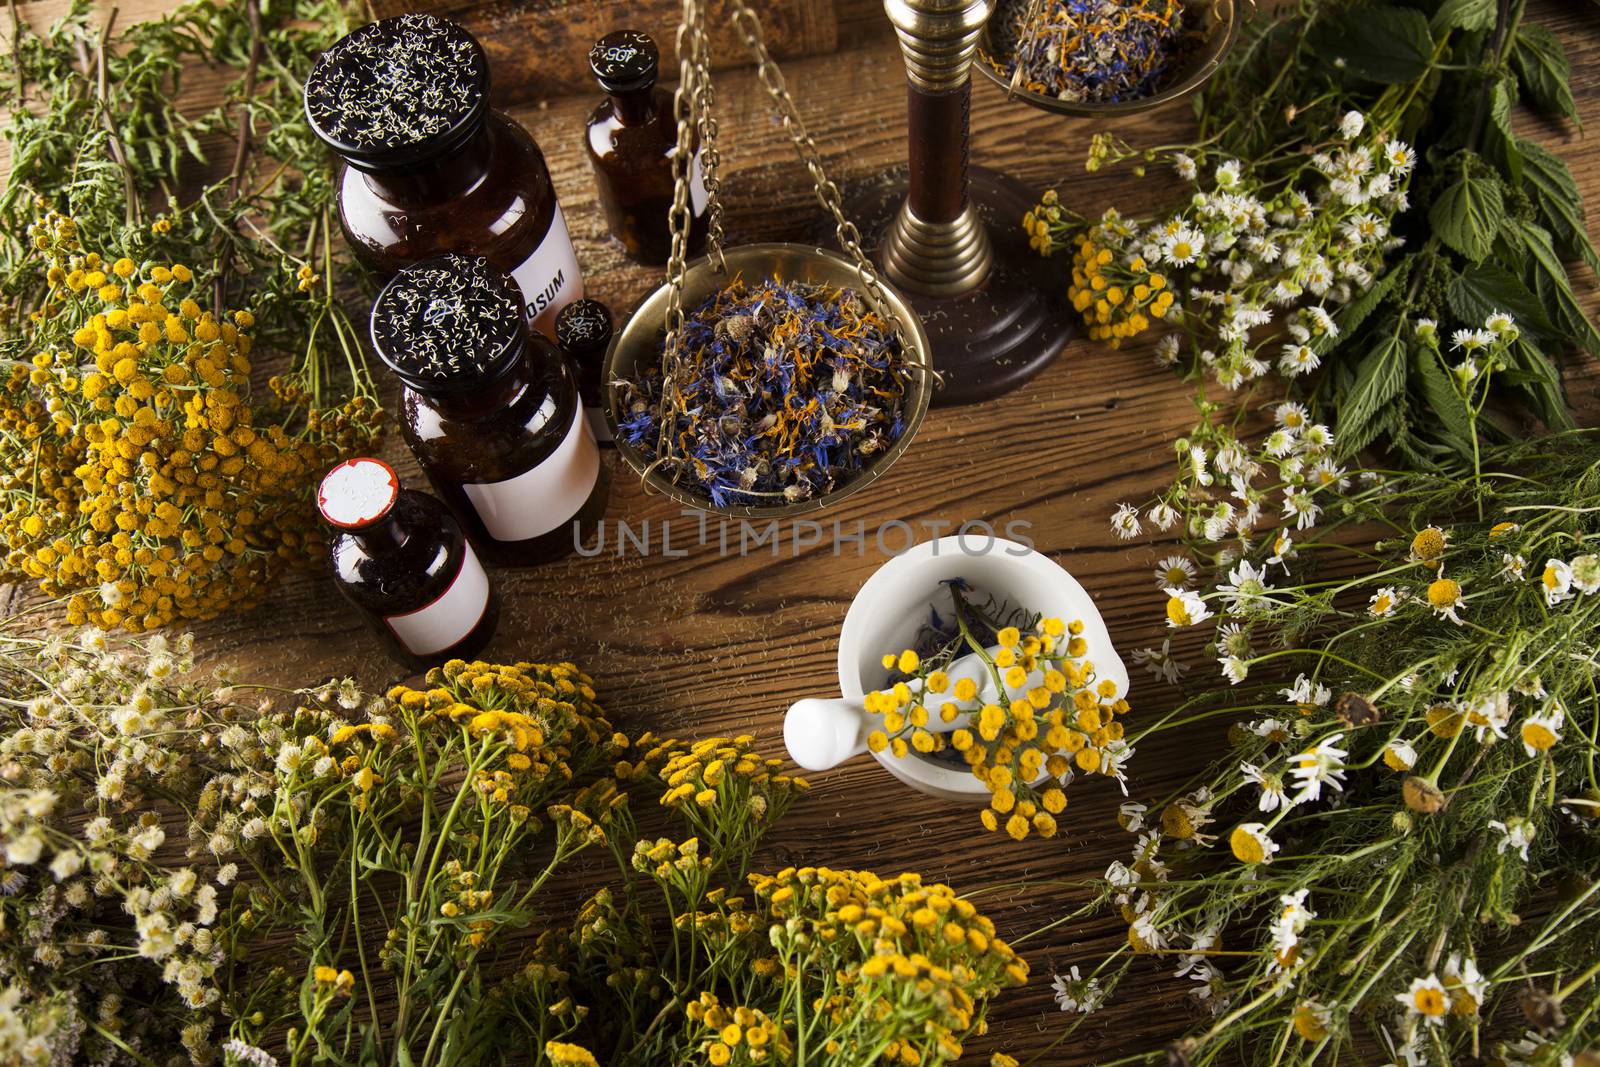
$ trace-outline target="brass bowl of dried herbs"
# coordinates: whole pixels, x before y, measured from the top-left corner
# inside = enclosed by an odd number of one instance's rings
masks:
[[[1254,10],[1254,0],[999,0],[980,35],[976,68],[1012,96],[1036,108],[1060,114],[1104,119],[1149,110],[1191,95],[1211,78],[1233,47],[1239,35],[1241,3]],[[1024,74],[1013,81],[1019,60]]]
[[[677,357],[663,369],[669,288],[664,285],[643,298],[608,350],[605,366],[607,420],[621,455],[648,486],[687,507],[741,519],[791,518],[815,512],[858,492],[881,476],[907,448],[927,411],[933,386],[927,335],[907,300],[880,281],[890,321],[870,305],[856,266],[837,253],[811,246],[775,243],[742,246],[725,252],[726,274],[704,256],[688,266],[682,288],[684,326]]]

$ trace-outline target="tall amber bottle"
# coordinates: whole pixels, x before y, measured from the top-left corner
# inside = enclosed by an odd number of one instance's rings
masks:
[[[609,229],[630,257],[647,264],[663,264],[668,260],[671,248],[669,214],[674,198],[673,160],[677,131],[671,94],[656,87],[659,59],[657,47],[647,34],[623,29],[603,36],[589,52],[590,69],[607,95],[588,119],[586,144]],[[690,164],[689,206],[691,210],[690,253],[695,255],[703,248],[708,226],[708,202],[700,153],[696,150]]]
[[[554,343],[526,329],[513,280],[480,257],[448,255],[405,268],[379,294],[372,312],[372,339],[378,355],[404,382],[400,417],[403,433],[438,494],[458,516],[487,560],[516,565],[537,564],[570,553],[576,541],[591,539],[607,503],[609,480],[584,413],[574,374]]]
[[[376,21],[340,39],[319,57],[304,85],[305,108],[313,131],[342,158],[338,198],[341,225],[358,259],[385,278],[403,267],[449,251],[481,255],[514,277],[535,328],[551,337],[559,309],[584,294],[581,273],[543,155],[532,137],[513,119],[489,107],[490,70],[483,49],[466,29],[431,14],[407,14]]]

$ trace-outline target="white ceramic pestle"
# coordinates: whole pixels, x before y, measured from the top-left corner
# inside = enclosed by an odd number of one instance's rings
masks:
[[[816,699],[808,698],[793,703],[785,715],[784,738],[791,760],[808,771],[826,770],[868,751],[867,737],[872,730],[881,728],[882,716],[868,714],[862,701],[843,698]],[[1024,686],[1016,689],[1005,687],[1004,699],[997,698],[995,679],[984,660],[974,652],[954,661],[946,670],[951,686],[963,678],[971,678],[978,686],[977,703],[1005,703],[1024,698],[1029,688],[1042,684],[1042,671],[1033,671]],[[950,698],[947,691],[932,700],[925,729],[934,733],[950,732],[966,724],[968,716],[964,713],[947,722],[938,714],[937,705]],[[907,683],[914,694],[920,695],[922,682],[915,680]],[[991,659],[1000,647],[995,646],[989,650]]]

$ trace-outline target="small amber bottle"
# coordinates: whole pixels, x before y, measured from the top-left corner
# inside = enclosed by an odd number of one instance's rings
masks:
[[[673,158],[676,152],[677,127],[671,95],[656,86],[659,58],[656,45],[647,34],[624,29],[603,36],[589,52],[590,67],[606,96],[588,119],[586,145],[610,231],[630,257],[647,264],[666,264],[671,250],[670,212],[674,199]],[[708,200],[700,152],[695,150],[689,167],[690,253],[695,255],[703,248],[708,227]]]
[[[329,544],[335,581],[344,597],[357,607],[397,660],[418,671],[453,658],[471,658],[492,639],[498,619],[498,600],[479,559],[454,518],[438,499],[401,488],[392,467],[374,458],[358,458],[340,464],[325,474],[316,500],[322,516],[336,531]]]
[[[532,137],[513,119],[489,107],[489,66],[482,47],[466,29],[432,14],[406,14],[373,22],[340,39],[321,55],[305,81],[304,102],[312,130],[342,158],[338,198],[341,225],[358,259],[385,279],[402,267],[449,251],[482,255],[515,278],[535,328],[553,337],[554,317],[565,304],[583,295],[583,283],[576,255],[542,153]]]
[[[578,385],[591,428],[600,443],[610,442],[613,438],[603,416],[604,392],[602,374],[605,357],[613,335],[613,320],[608,308],[601,302],[586,298],[567,305],[558,316],[556,322],[556,340],[576,373]]]
[[[570,553],[577,541],[592,538],[605,509],[610,484],[585,416],[573,373],[556,345],[527,329],[513,280],[481,257],[447,255],[405,268],[380,292],[372,311],[371,336],[378,355],[404,382],[400,418],[404,435],[440,497],[456,512],[487,560],[516,565],[538,564]]]

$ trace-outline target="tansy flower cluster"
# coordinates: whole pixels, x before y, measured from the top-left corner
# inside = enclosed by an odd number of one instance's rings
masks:
[[[790,1062],[794,1056],[790,1039],[774,1020],[761,1010],[743,1006],[725,1008],[715,994],[703,991],[698,999],[686,1005],[685,1014],[703,1036],[697,1048],[704,1062],[716,1067],[743,1067],[747,1065]]]
[[[312,560],[321,547],[306,494],[320,471],[344,456],[368,448],[377,431],[379,413],[368,397],[358,395],[336,411],[299,411],[277,396],[263,403],[253,397],[249,382],[253,316],[246,310],[219,317],[201,304],[210,296],[187,265],[108,260],[80,249],[75,223],[57,216],[39,221],[32,235],[49,294],[30,320],[23,357],[10,359],[0,395],[0,525],[9,573],[38,580],[48,595],[69,595],[70,621],[140,631],[253,605],[287,566]]]
[[[646,733],[635,746],[636,761],[620,760],[615,768],[618,780],[637,780],[661,789],[660,805],[676,812],[694,833],[707,840],[719,865],[725,857],[749,855],[754,843],[810,786],[803,778],[782,773],[783,761],[762,756],[755,748],[753,735],[707,738],[691,743],[659,740]]]
[[[910,1065],[956,1061],[969,1035],[984,1033],[983,1002],[1007,986],[1024,984],[1029,968],[996,933],[992,922],[944,885],[926,885],[913,873],[885,880],[870,872],[804,867],[750,878],[757,899],[766,903],[772,922],[770,933],[789,981],[801,983],[802,997],[822,996],[808,1020],[807,1033],[795,1035],[796,1048],[820,1049],[832,1063],[865,1063],[879,1049],[883,1062]]]
[[[1088,654],[1083,622],[1042,617],[1025,635],[1016,625],[995,629],[992,649],[973,639],[964,622],[961,637],[925,659],[912,649],[883,656],[883,667],[904,677],[893,686],[866,694],[865,709],[882,723],[868,733],[868,748],[902,758],[935,754],[948,748],[957,753],[993,796],[979,817],[988,831],[1002,830],[1019,842],[1032,833],[1052,838],[1067,803],[1065,787],[1077,773],[1100,774],[1122,780],[1133,751],[1124,739],[1123,717],[1130,707],[1112,679],[1098,677]],[[948,670],[957,654],[975,649],[985,678],[965,676],[952,680]],[[955,589],[958,617],[967,609],[960,592]]]

